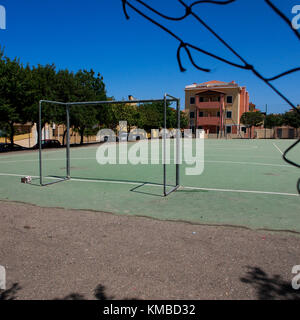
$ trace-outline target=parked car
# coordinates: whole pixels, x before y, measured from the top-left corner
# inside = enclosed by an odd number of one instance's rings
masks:
[[[131,142],[147,139],[147,133],[145,133],[145,131],[137,129],[133,129],[128,136],[128,141],[133,141]]]
[[[100,138],[100,142],[113,142],[132,141],[137,141],[142,140],[147,138],[147,136],[142,132],[134,131],[130,133],[130,134],[126,132],[120,132],[119,135],[114,136],[106,135],[102,135]]]
[[[28,149],[24,147],[16,144],[6,143],[0,143],[0,152],[17,151],[23,150],[27,150]]]
[[[46,140],[42,140],[42,149],[47,148],[59,148],[61,147],[61,143],[57,140],[51,139],[44,139]],[[38,149],[39,147],[39,143],[37,143],[34,147],[33,145],[33,149]]]
[[[127,141],[128,139],[128,133],[124,132],[122,132],[118,135],[114,136],[107,135],[103,135],[100,139],[101,142],[118,142]]]
[[[100,137],[100,142],[118,142],[119,140],[118,136],[116,136],[104,135]]]

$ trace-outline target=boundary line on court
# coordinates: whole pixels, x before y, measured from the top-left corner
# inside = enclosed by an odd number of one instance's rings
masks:
[[[284,164],[272,164],[268,163],[252,162],[234,161],[218,160],[204,160],[203,163],[214,163],[235,164],[247,165],[266,166],[281,167],[294,168],[292,166]],[[1,161],[0,159],[0,164],[3,163],[3,164],[29,162],[36,162],[39,160],[35,159],[29,159],[27,160],[9,160]],[[54,159],[43,159],[43,161],[65,161],[65,158],[60,158],[62,159],[56,158],[52,158]],[[94,158],[73,158],[70,160],[97,160]],[[138,158],[142,160],[144,160],[149,158]],[[115,159],[105,158],[108,160],[113,160]],[[169,163],[173,165],[173,162]],[[154,159],[157,160],[162,160],[160,159]],[[170,160],[172,159],[168,159],[166,160]]]
[[[283,153],[277,145],[273,142],[274,143],[272,143],[275,148],[283,155]]]
[[[185,189],[194,190],[195,190],[222,192],[244,193],[257,194],[280,195],[287,196],[295,196],[299,197],[299,194],[276,192],[269,191],[249,190],[228,189],[212,188],[197,187],[185,186],[181,186],[179,190]],[[71,178],[69,181],[80,182],[104,183],[120,184],[131,185],[141,185],[141,182],[132,182],[104,180],[96,180]],[[14,174],[4,173],[0,173],[0,176],[23,177],[27,175]],[[162,185],[151,183],[145,183],[144,186],[162,187]],[[58,178],[56,177],[43,177],[46,179],[55,180]],[[31,176],[34,178],[39,178],[39,176]]]

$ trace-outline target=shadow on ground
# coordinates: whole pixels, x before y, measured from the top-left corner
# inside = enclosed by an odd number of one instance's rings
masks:
[[[259,267],[253,267],[247,266],[248,271],[245,277],[240,278],[241,282],[251,285],[256,291],[257,299],[264,300],[272,300],[274,299],[279,300],[300,300],[300,290],[293,290],[291,282],[286,281],[282,279],[280,275],[276,275],[270,276]]]
[[[17,293],[20,289],[21,291],[21,286],[17,283],[16,283],[11,286],[12,287],[6,290],[0,290],[0,300],[15,300],[17,297]]]
[[[290,282],[283,280],[280,275],[274,275],[270,276],[259,267],[254,267],[248,266],[247,268],[248,270],[245,276],[239,279],[240,281],[254,288],[256,292],[256,298],[260,300],[300,300],[300,290],[294,290]],[[14,283],[9,289],[5,290],[0,290],[0,300],[14,300],[18,298],[18,293],[22,288],[18,283]],[[95,289],[93,293],[94,299],[104,301],[107,300],[112,300],[116,297],[107,295],[105,286],[99,284]],[[87,300],[84,295],[77,293],[72,293],[64,297],[52,299],[55,300]],[[123,300],[139,300],[136,298],[123,298]]]
[[[0,290],[0,300],[13,300],[18,299],[17,294],[22,288],[18,283],[14,283],[9,289],[5,290]],[[108,296],[105,291],[107,291],[105,287],[101,285],[98,285],[95,289],[93,293],[94,296],[96,300],[102,300],[100,301],[109,300],[113,300],[115,296]],[[87,300],[84,295],[77,293],[73,293],[61,298],[55,298],[52,300]],[[137,300],[139,299],[133,298],[125,298],[122,300]]]

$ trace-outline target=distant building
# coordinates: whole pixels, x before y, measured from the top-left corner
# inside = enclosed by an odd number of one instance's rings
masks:
[[[195,132],[195,128],[204,129],[206,133],[210,133],[222,135],[229,134],[234,135],[246,130],[240,122],[241,115],[245,112],[249,112],[249,95],[245,86],[242,87],[233,81],[231,82],[223,82],[214,80],[198,84],[194,83],[185,87],[185,110],[189,120],[189,127]]]

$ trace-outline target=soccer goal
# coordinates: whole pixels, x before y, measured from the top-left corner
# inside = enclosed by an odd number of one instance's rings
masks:
[[[181,135],[180,126],[180,99],[167,94],[165,94],[163,99],[136,100],[118,101],[98,101],[76,102],[69,102],[65,103],[61,102],[44,100],[39,100],[39,123],[38,127],[39,159],[39,167],[40,185],[43,186],[51,185],[71,179],[71,172],[70,141],[70,109],[74,106],[83,106],[81,107],[96,105],[100,107],[104,105],[137,104],[145,104],[149,103],[160,102],[164,104],[163,126],[162,131],[162,177],[163,195],[166,196],[178,189],[180,184],[180,144]],[[43,175],[42,152],[42,119],[43,105],[45,103],[63,107],[66,111],[66,169],[65,176],[54,181],[44,183]],[[167,137],[167,104],[176,102],[176,113],[177,121],[176,136],[174,137],[176,154],[176,171],[174,174],[176,177],[175,184],[171,185],[171,186],[167,184],[167,163],[166,159],[167,155],[167,144],[166,142],[169,137]],[[167,187],[171,187],[171,189],[167,191]]]

